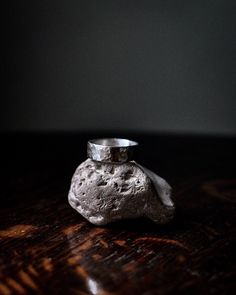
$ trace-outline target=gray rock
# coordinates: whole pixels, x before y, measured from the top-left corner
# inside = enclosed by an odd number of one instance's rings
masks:
[[[68,197],[70,205],[88,220],[95,225],[103,225],[117,220],[145,216],[157,223],[166,223],[173,218],[174,206],[171,200],[171,189],[166,181],[140,165],[134,162],[130,162],[121,164],[105,163],[98,162],[88,159],[83,164],[82,162],[76,170],[72,179],[71,186]]]

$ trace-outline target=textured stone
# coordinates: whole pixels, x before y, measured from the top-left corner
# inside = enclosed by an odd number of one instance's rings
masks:
[[[174,211],[174,206],[170,197],[170,186],[161,178],[138,164],[134,162],[119,164],[104,163],[93,161],[89,158],[85,162],[81,163],[76,170],[72,179],[71,186],[68,198],[71,206],[92,223],[96,225],[103,225],[120,219],[133,218],[145,216],[157,223],[166,223],[172,219]]]

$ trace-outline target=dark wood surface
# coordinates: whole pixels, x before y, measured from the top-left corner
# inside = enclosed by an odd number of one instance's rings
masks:
[[[236,141],[232,138],[210,138],[197,136],[157,135],[125,135],[140,142],[139,161],[169,181],[173,187],[177,206],[176,217],[170,225],[158,226],[145,219],[123,221],[104,227],[95,227],[86,221],[68,205],[67,198],[71,177],[76,167],[86,156],[86,141],[89,137],[100,136],[93,134],[1,134],[1,151],[0,270],[0,294],[110,294],[236,294],[236,261],[235,256],[236,226],[235,222],[236,210],[236,173],[235,166]]]

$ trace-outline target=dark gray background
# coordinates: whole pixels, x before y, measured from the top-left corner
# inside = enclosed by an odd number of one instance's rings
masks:
[[[235,61],[236,39],[235,35],[236,13],[235,1],[216,0],[208,1],[167,1],[110,1],[7,1],[4,13],[6,17],[5,25],[5,52],[4,61],[7,92],[2,100],[1,115],[1,130],[108,130],[161,131],[236,134]]]

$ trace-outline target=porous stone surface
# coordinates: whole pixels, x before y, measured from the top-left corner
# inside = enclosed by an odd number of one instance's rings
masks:
[[[145,216],[152,219],[155,223],[166,223],[172,219],[174,211],[174,206],[170,198],[170,188],[165,181],[159,177],[160,183],[153,184],[150,177],[144,172],[144,168],[134,162],[130,162],[121,164],[107,163],[98,162],[88,159],[79,165],[73,176],[69,193],[68,198],[70,205],[89,221],[96,225],[103,225],[117,220]],[[156,186],[159,188],[159,192],[163,193],[161,199],[157,193]]]

